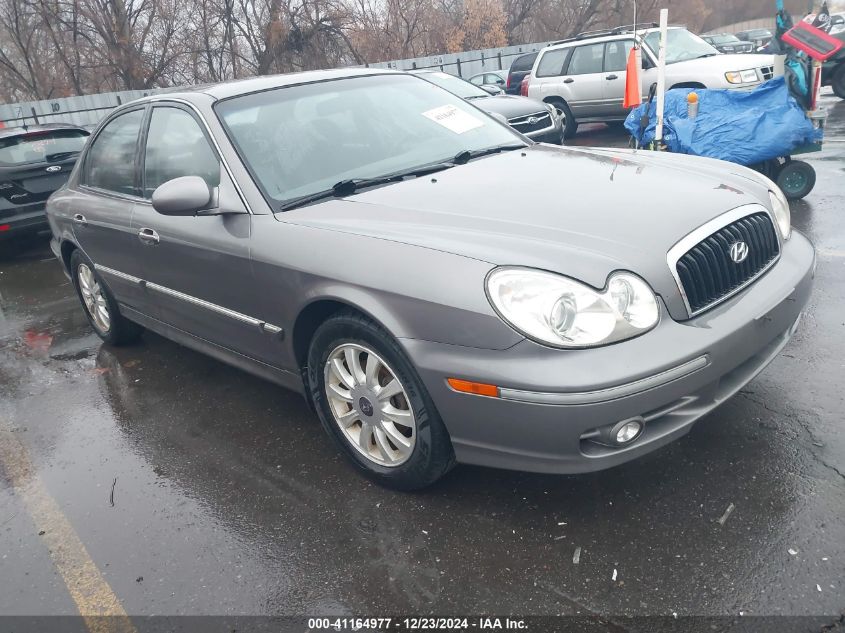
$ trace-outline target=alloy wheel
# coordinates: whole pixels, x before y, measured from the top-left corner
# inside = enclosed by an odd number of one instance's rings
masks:
[[[391,367],[372,350],[358,344],[341,344],[329,354],[324,369],[325,390],[334,420],[349,443],[362,455],[372,462],[385,467],[397,467],[410,458],[416,442],[416,420],[404,387]]]
[[[92,271],[85,263],[79,265],[77,272],[79,287],[86,309],[94,323],[101,332],[106,333],[110,330],[111,324],[111,319],[106,298],[100,285]]]

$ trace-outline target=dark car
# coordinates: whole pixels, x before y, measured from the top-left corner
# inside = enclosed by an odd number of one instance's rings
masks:
[[[50,195],[66,182],[74,164],[89,135],[85,129],[73,125],[52,124],[0,129],[0,241],[49,231],[45,210],[45,204]]]
[[[810,294],[815,268],[814,247],[791,226],[789,206],[776,184],[746,167],[698,157],[623,149],[568,148],[528,142],[502,122],[419,76],[376,69],[342,69],[260,77],[143,98],[115,109],[93,135],[66,186],[50,197],[51,247],[73,283],[92,328],[109,344],[137,339],[142,326],[304,394],[337,445],[357,468],[379,482],[405,489],[430,484],[459,462],[551,473],[576,473],[608,468],[647,454],[686,434],[696,422],[740,390],[771,362],[793,335]],[[304,445],[281,447],[295,461]]]
[[[431,70],[411,72],[470,102],[489,113],[503,117],[512,128],[538,142],[562,143],[562,134],[561,115],[554,106],[521,96],[501,94],[491,94],[486,90],[460,78],[443,72]]]
[[[719,51],[723,53],[753,53],[755,49],[754,43],[743,41],[731,34],[727,33],[718,33],[714,34],[702,35],[701,37]]]
[[[842,99],[845,99],[845,45],[837,54],[823,63],[822,72],[822,85],[830,85],[837,96]],[[831,36],[845,41],[845,31],[840,31]]]
[[[759,48],[767,45],[774,36],[770,30],[763,28],[753,29],[737,32],[736,37],[740,40],[752,43],[755,48],[755,52]]]
[[[508,72],[505,90],[507,94],[519,95],[522,81],[531,71],[538,54],[538,52],[533,52],[517,57],[512,63]]]

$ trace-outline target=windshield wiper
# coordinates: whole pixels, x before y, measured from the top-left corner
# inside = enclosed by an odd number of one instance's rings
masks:
[[[461,165],[465,164],[471,160],[492,154],[524,148],[525,144],[507,144],[479,150],[464,150],[455,155],[451,162],[457,165]]]
[[[48,162],[53,162],[63,160],[72,156],[81,153],[78,151],[67,151],[63,152],[59,152],[45,155],[45,160]]]
[[[366,188],[397,182],[409,177],[419,177],[454,167],[456,163],[444,162],[439,162],[424,166],[382,176],[370,178],[344,179],[334,184],[331,188],[288,200],[279,205],[278,211],[286,211],[328,198],[348,196]]]

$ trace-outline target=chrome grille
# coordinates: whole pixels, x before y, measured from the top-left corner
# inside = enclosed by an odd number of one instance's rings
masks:
[[[552,127],[551,115],[548,111],[544,111],[525,116],[517,117],[508,120],[508,124],[523,134],[537,131]]]
[[[753,281],[775,261],[779,253],[779,241],[770,216],[765,212],[758,212],[739,218],[708,236],[691,248],[678,259],[676,265],[677,277],[686,296],[691,316],[700,312],[722,301]],[[739,244],[746,244],[744,258],[737,262],[732,254],[732,248]],[[741,256],[743,248],[737,247]]]

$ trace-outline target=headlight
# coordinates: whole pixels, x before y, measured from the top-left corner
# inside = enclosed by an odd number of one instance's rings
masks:
[[[757,173],[757,176],[764,184],[768,186],[770,199],[775,220],[782,238],[785,241],[789,239],[791,235],[791,211],[787,199],[777,184],[772,180],[762,174]]]
[[[784,241],[788,240],[791,235],[791,214],[788,202],[779,187],[775,184],[769,192],[770,199],[772,204],[772,208],[779,230]]]
[[[487,278],[487,290],[491,303],[502,318],[523,335],[543,343],[562,348],[581,348],[607,344],[637,336],[653,328],[658,322],[658,306],[654,293],[642,279],[630,273],[615,273],[611,275],[605,289],[600,291],[564,276],[527,268],[502,267],[494,270]]]
[[[756,70],[752,69],[747,69],[749,70],[735,71],[725,73],[725,77],[728,82],[732,84],[753,83],[758,81],[758,76]]]

